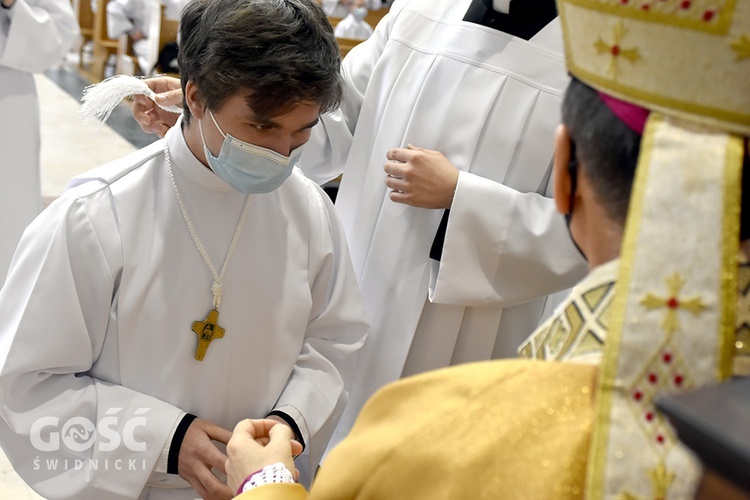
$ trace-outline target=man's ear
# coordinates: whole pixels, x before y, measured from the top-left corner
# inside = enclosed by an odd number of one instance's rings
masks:
[[[569,213],[572,208],[570,205],[570,196],[572,187],[570,173],[568,167],[571,160],[571,139],[566,126],[561,124],[557,128],[555,136],[555,148],[553,160],[553,192],[556,208],[560,213],[565,214]]]
[[[203,117],[205,110],[202,99],[200,97],[197,86],[191,80],[186,83],[185,90],[185,102],[189,109],[192,116],[199,120],[203,119]]]

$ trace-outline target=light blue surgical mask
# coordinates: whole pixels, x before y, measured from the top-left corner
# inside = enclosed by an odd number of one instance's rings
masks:
[[[353,15],[357,20],[362,21],[364,20],[367,15],[368,11],[369,10],[365,7],[358,7],[353,10]]]
[[[204,153],[211,169],[226,182],[238,191],[248,194],[268,193],[280,187],[289,176],[302,153],[303,145],[293,150],[288,157],[271,150],[245,142],[223,132],[209,109],[208,113],[216,127],[224,138],[218,157],[214,157],[206,145],[202,129],[202,119],[199,123],[200,132],[203,143]]]

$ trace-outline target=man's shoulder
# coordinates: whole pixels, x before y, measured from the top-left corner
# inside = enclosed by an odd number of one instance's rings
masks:
[[[435,14],[442,13],[451,7],[456,7],[460,9],[464,9],[464,4],[467,9],[470,2],[470,0],[402,0],[391,8],[395,7],[401,10],[416,10],[430,12]]]
[[[376,497],[398,496],[406,482],[387,482],[381,478],[408,478],[410,498],[455,497],[459,490],[463,498],[482,498],[517,497],[533,485],[532,498],[549,498],[554,496],[554,486],[562,476],[578,487],[583,487],[588,444],[593,414],[593,398],[597,367],[584,365],[523,360],[498,360],[456,366],[407,378],[389,385],[374,395],[363,409],[349,435],[329,455],[313,487],[313,493],[324,499],[345,489],[353,492],[351,497],[364,490]],[[532,470],[540,462],[540,455],[526,453],[534,442],[544,443],[545,453],[558,470],[545,475],[550,481],[532,485],[528,483],[528,475],[518,475],[518,470]],[[476,464],[481,464],[498,475],[491,481],[476,481]],[[440,480],[450,476],[465,479],[458,489],[446,489],[447,482]],[[416,463],[431,464],[416,475],[408,468]]]
[[[389,15],[393,17],[398,16],[405,12],[411,12],[437,21],[451,19],[460,20],[468,7],[471,0],[403,0],[392,5],[389,11]]]
[[[399,380],[384,387],[373,396],[372,401],[385,402],[387,407],[402,399],[406,406],[413,406],[419,399],[427,407],[435,407],[434,397],[442,401],[438,406],[446,405],[450,408],[457,408],[466,402],[475,401],[484,394],[490,394],[500,384],[523,385],[526,380],[542,377],[553,380],[559,377],[581,376],[585,378],[596,373],[596,367],[575,364],[523,359],[504,359],[463,364],[427,372]]]
[[[72,178],[67,189],[77,188],[80,192],[87,189],[80,186],[88,185],[87,188],[97,188],[94,186],[110,185],[142,166],[150,160],[164,153],[163,141],[157,141],[128,155],[83,173]]]
[[[322,188],[317,184],[306,176],[299,167],[294,167],[292,173],[282,186],[279,192],[285,193],[298,199],[302,196],[307,198],[308,201],[315,201],[322,200],[326,195]]]

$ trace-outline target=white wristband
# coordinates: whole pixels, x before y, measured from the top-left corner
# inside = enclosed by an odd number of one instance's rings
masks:
[[[241,487],[241,492],[245,492],[262,485],[273,483],[294,483],[295,481],[292,473],[283,463],[279,462],[264,467],[261,471],[255,473],[246,480]]]

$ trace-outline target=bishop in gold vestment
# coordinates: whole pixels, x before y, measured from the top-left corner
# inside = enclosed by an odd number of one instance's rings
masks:
[[[465,498],[653,498],[680,499],[692,497],[701,469],[653,405],[655,397],[722,382],[748,365],[748,267],[737,258],[739,241],[750,237],[747,223],[740,229],[740,206],[750,206],[747,192],[742,199],[740,176],[750,170],[746,137],[750,136],[750,38],[750,2],[682,2],[670,0],[648,3],[611,0],[561,0],[557,3],[564,31],[567,65],[574,78],[563,105],[563,126],[557,131],[554,181],[556,208],[566,215],[572,237],[590,261],[591,271],[550,319],[521,346],[521,354],[536,359],[478,363],[427,373],[392,384],[377,393],[363,409],[350,435],[328,456],[309,494],[310,498],[444,499]],[[241,500],[303,498],[308,493],[292,483],[248,487]],[[231,443],[243,442],[267,461],[279,457],[266,454],[267,449],[236,430]],[[230,484],[236,486],[236,457],[229,451]],[[244,469],[248,474],[264,461],[249,462]],[[722,74],[716,83],[705,75]]]

